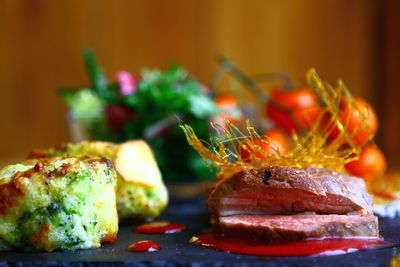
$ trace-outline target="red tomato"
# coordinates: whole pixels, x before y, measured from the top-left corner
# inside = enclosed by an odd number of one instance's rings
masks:
[[[259,147],[263,150],[266,155],[276,155],[276,149],[278,149],[281,155],[287,154],[290,148],[288,138],[279,130],[269,130],[265,132],[265,136],[253,140],[251,143]],[[250,162],[251,154],[255,153],[256,157],[262,160],[267,160],[263,153],[258,151],[254,152],[252,148],[248,145],[244,144],[240,149],[241,156],[245,162]]]
[[[310,129],[318,117],[321,109],[317,96],[308,88],[298,88],[290,91],[285,91],[278,89],[272,91],[270,100],[266,107],[266,113],[269,118],[274,121],[274,123],[288,133],[294,131],[298,132],[303,129]]]
[[[223,95],[221,95],[215,98],[215,102],[218,107],[224,110],[230,110],[235,109],[238,107],[236,98],[234,96],[227,94]]]
[[[342,101],[340,107],[340,119],[344,126],[344,130],[348,132],[350,135],[354,135],[354,140],[357,144],[362,145],[366,143],[370,137],[376,133],[378,125],[378,122],[376,113],[372,106],[366,101],[364,99],[356,97],[354,100],[354,104],[352,105],[345,101]],[[331,133],[329,137],[331,140],[334,139],[341,134],[340,130],[335,126]]]
[[[272,147],[279,150],[280,154],[284,155],[288,153],[290,149],[290,147],[288,139],[286,135],[279,130],[275,129],[271,129],[273,130],[267,130],[264,134],[268,139],[271,143]],[[267,154],[276,154],[276,151],[269,146],[267,150]]]
[[[364,178],[369,184],[373,179],[382,175],[386,170],[386,162],[385,157],[382,151],[377,147],[373,145],[367,145],[363,147],[363,148],[359,159],[346,164],[345,167],[348,172],[352,175]]]
[[[243,119],[240,112],[236,98],[232,95],[226,94],[225,95],[221,95],[215,98],[215,103],[222,111],[215,119],[219,124],[225,125],[224,120],[227,119],[234,124],[238,124],[238,123],[242,122]],[[241,116],[234,116],[233,113],[235,113]]]

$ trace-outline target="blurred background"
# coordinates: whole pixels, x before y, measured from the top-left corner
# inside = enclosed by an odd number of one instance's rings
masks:
[[[82,49],[93,48],[111,81],[116,71],[125,69],[134,73],[144,66],[164,68],[171,62],[182,64],[198,79],[207,84],[216,68],[215,55],[222,53],[248,74],[254,74],[272,71],[281,71],[289,73],[298,85],[304,84],[305,73],[309,67],[315,67],[322,78],[333,84],[341,77],[354,94],[364,97],[376,107],[380,121],[377,142],[386,154],[391,168],[396,167],[400,157],[400,104],[400,2],[393,0],[380,1],[368,0],[282,0],[278,1],[260,0],[172,0],[166,1],[146,0],[37,0],[33,1],[15,0],[0,0],[0,90],[1,94],[0,159],[1,164],[23,159],[30,150],[50,146],[70,139],[66,117],[67,108],[57,94],[57,88],[65,86],[86,86],[88,82],[81,55]]]

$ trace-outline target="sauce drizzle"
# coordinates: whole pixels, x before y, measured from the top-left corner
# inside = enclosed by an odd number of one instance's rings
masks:
[[[128,246],[127,250],[133,252],[155,252],[161,249],[161,246],[158,244],[152,241],[147,240],[143,240],[141,241],[135,242]]]
[[[210,233],[203,233],[195,236],[190,240],[190,243],[197,245],[203,246],[230,253],[239,254],[244,254],[258,256],[299,256],[322,255],[334,255],[383,247],[395,245],[393,243],[387,242],[377,239],[336,238],[331,238],[316,240],[304,240],[280,243],[260,243],[252,242],[232,237],[217,237]]]
[[[187,229],[184,225],[172,222],[161,221],[159,222],[154,222],[142,224],[138,226],[133,230],[138,233],[149,234],[168,234],[177,233],[183,231]]]

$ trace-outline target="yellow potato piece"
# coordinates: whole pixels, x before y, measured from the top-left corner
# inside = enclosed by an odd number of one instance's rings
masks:
[[[123,143],[118,146],[114,159],[114,164],[117,171],[120,176],[124,181],[137,183],[149,186],[155,186],[161,182],[161,175],[160,171],[156,162],[152,151],[145,141],[141,140],[136,140]]]

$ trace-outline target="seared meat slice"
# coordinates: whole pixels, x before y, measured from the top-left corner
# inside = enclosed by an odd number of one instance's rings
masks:
[[[372,197],[367,193],[365,184],[362,179],[319,168],[298,169],[282,166],[273,166],[259,169],[247,169],[235,174],[230,178],[218,182],[210,194],[208,200],[208,207],[212,216],[212,222],[218,221],[219,216],[244,215],[263,215],[292,214],[310,211],[320,214],[346,214],[353,211],[365,210],[368,214],[372,212]]]
[[[208,196],[208,207],[212,216],[212,221],[222,235],[234,236],[254,241],[289,241],[313,238],[342,237],[362,237],[379,238],[378,219],[372,213],[372,197],[367,193],[365,184],[362,179],[319,168],[300,169],[281,166],[274,166],[256,169],[246,169],[235,174],[230,178],[219,181]]]
[[[363,215],[294,215],[290,216],[286,215],[270,216],[230,216],[220,217],[219,221],[220,231],[222,235],[230,236],[234,236],[253,241],[269,242],[274,241],[290,241],[311,238],[338,237],[366,237],[377,238],[379,234],[378,223],[377,217],[371,214]]]

